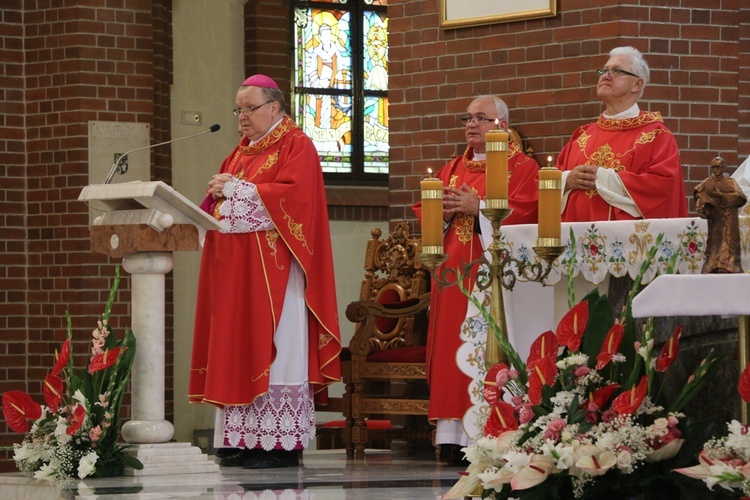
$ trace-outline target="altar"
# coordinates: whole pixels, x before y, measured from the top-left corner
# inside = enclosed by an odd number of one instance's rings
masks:
[[[675,253],[679,254],[673,273],[682,274],[700,274],[705,258],[706,242],[708,234],[707,221],[700,218],[679,218],[624,221],[609,221],[562,224],[561,239],[567,250],[555,261],[544,285],[525,281],[519,276],[513,290],[504,290],[504,300],[510,340],[524,360],[533,341],[543,331],[554,330],[559,320],[568,309],[570,276],[576,303],[595,287],[599,287],[601,293],[607,293],[609,281],[613,277],[636,277],[659,235],[663,235],[653,262],[643,276],[643,284],[648,284],[657,276],[665,273],[670,260]],[[537,225],[517,225],[502,227],[502,242],[506,251],[519,260],[533,261],[538,258],[532,248],[536,244]],[[750,218],[742,217],[740,221],[743,269],[750,270]],[[571,235],[575,246],[570,246]]]

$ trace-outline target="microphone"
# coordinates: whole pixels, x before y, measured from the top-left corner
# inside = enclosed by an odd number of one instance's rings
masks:
[[[116,172],[124,175],[127,171],[127,166],[123,164],[128,155],[134,152],[149,149],[183,140],[200,136],[208,133],[212,133],[220,130],[220,124],[213,124],[210,128],[199,133],[167,141],[130,150],[120,156],[115,162],[109,172],[103,184],[109,184],[112,180]]]

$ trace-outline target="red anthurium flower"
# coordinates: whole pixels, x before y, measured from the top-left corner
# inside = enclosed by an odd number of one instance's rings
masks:
[[[535,340],[530,349],[530,353],[527,362],[527,370],[532,370],[534,366],[538,363],[541,358],[550,357],[554,360],[557,357],[558,345],[557,339],[552,331],[547,331],[542,334]]]
[[[613,401],[611,406],[619,415],[631,414],[635,413],[647,394],[648,388],[648,381],[647,376],[644,375],[641,379],[638,385],[618,395]]]
[[[41,416],[42,412],[41,406],[32,399],[27,393],[21,391],[13,390],[3,393],[2,400],[2,404],[3,414],[10,429],[16,432],[23,433],[27,432],[30,428],[29,420],[36,420]]]
[[[656,370],[660,372],[666,371],[667,369],[677,357],[679,350],[679,340],[685,325],[679,325],[674,331],[668,342],[663,346],[656,362]]]
[[[497,384],[497,375],[500,370],[509,368],[503,363],[497,363],[487,372],[483,384],[483,396],[488,404],[492,405],[499,399],[501,391]]]
[[[59,375],[64,368],[67,364],[70,356],[70,338],[68,338],[62,345],[59,355],[56,351],[56,362],[52,370],[52,375]]]
[[[541,401],[542,396],[541,392],[544,385],[552,386],[555,382],[555,377],[558,371],[554,360],[550,357],[545,357],[540,360],[529,373],[529,388],[528,392],[529,400],[532,405],[538,405]]]
[[[115,347],[115,348],[107,350],[100,354],[96,355],[91,359],[88,370],[90,374],[103,370],[113,365],[122,351],[123,354],[127,348],[125,347]]]
[[[503,401],[499,401],[492,406],[490,415],[486,422],[484,431],[486,436],[497,437],[505,431],[518,429],[518,422],[515,417],[513,406]]]
[[[738,391],[743,401],[750,402],[750,363],[744,370],[739,379]]]
[[[66,434],[73,436],[72,435],[81,428],[85,420],[86,414],[86,410],[82,405],[78,404],[75,409],[71,414],[68,420],[69,420],[70,424],[66,430]]]
[[[49,407],[53,412],[57,412],[58,406],[62,398],[63,392],[63,383],[60,377],[54,374],[50,374],[45,377],[43,388],[43,393],[45,401]]]
[[[600,370],[607,366],[611,360],[613,355],[617,354],[622,340],[625,325],[616,322],[609,330],[606,336],[597,359],[596,369]]]
[[[572,351],[577,351],[580,346],[582,337],[587,325],[589,316],[588,301],[582,301],[571,309],[561,320],[557,328],[556,333],[557,341],[561,344],[566,346]]]
[[[588,411],[593,411],[602,410],[617,389],[621,387],[620,384],[613,383],[597,389],[590,394],[588,399],[585,404]]]

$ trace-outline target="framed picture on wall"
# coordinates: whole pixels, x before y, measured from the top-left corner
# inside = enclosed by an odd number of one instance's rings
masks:
[[[440,20],[440,29],[446,29],[484,25],[555,16],[557,12],[557,0],[525,0],[521,2],[510,0],[439,0]]]

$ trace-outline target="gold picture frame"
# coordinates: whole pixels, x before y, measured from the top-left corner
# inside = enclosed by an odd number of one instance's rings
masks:
[[[440,22],[440,29],[447,29],[476,26],[547,17],[553,17],[557,15],[557,0],[525,0],[521,2],[509,0],[439,0]]]

